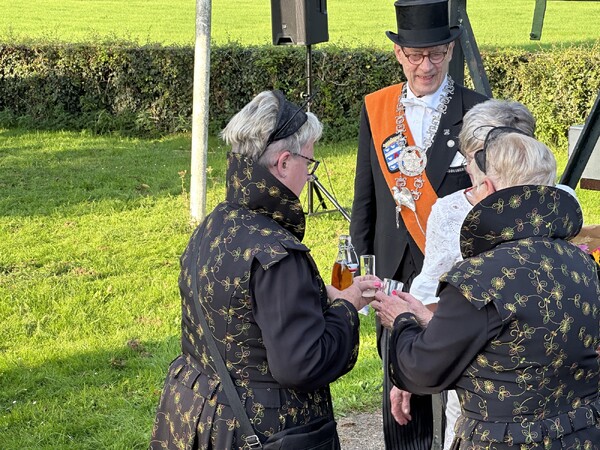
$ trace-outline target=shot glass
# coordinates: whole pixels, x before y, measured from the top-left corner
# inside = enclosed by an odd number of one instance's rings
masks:
[[[376,275],[375,266],[375,255],[361,255],[360,257],[361,275]],[[362,292],[362,297],[374,297],[377,289],[368,289]]]
[[[383,281],[382,287],[382,291],[387,295],[391,295],[393,291],[398,291],[396,292],[402,291],[403,285],[403,283],[399,281],[392,279],[388,278],[384,278]]]

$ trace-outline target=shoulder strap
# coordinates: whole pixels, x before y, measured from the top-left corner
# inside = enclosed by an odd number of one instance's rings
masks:
[[[191,267],[192,269],[191,278],[193,297],[193,306],[192,310],[204,333],[203,335],[208,346],[214,364],[231,407],[240,425],[241,430],[245,436],[245,441],[251,449],[262,449],[262,445],[256,434],[244,409],[237,391],[234,385],[229,372],[217,348],[216,343],[208,325],[204,313],[200,307],[197,286],[197,267],[198,247],[192,250],[191,261]]]
[[[398,99],[402,92],[403,82],[386,88],[366,96],[365,103],[371,127],[374,149],[377,156],[380,168],[392,195],[392,188],[396,186],[397,175],[389,170],[382,144],[396,133],[396,117],[389,111],[396,111]],[[423,254],[425,250],[425,243],[426,225],[432,206],[438,198],[436,193],[428,179],[425,170],[421,175],[423,182],[421,189],[421,195],[416,202],[416,208],[414,212],[404,207],[400,209],[403,221],[412,238],[419,247]],[[414,145],[414,140],[407,122],[405,122],[405,129],[404,136],[409,147]],[[415,177],[405,176],[408,180]],[[397,155],[388,155],[396,159]]]

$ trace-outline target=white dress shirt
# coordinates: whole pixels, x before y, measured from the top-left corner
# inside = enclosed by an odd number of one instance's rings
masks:
[[[416,145],[421,148],[424,148],[424,142],[427,131],[432,123],[435,111],[440,102],[443,90],[448,85],[448,78],[446,77],[440,86],[434,93],[420,97],[416,96],[407,84],[407,89],[406,96],[402,101],[405,111],[405,117],[414,139]],[[455,154],[452,162],[449,167],[458,167],[464,164],[464,158],[461,153],[455,150]]]
[[[406,120],[414,138],[416,145],[423,149],[425,135],[432,122],[435,110],[439,104],[443,90],[448,83],[447,76],[438,89],[433,94],[417,97],[407,84],[406,97],[402,100],[405,110],[405,114]]]

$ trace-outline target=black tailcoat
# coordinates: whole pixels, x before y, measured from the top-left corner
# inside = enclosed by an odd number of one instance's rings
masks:
[[[380,278],[395,278],[407,284],[420,272],[423,261],[423,254],[409,234],[401,219],[399,229],[396,225],[395,203],[380,167],[378,159],[374,147],[367,110],[363,105],[360,128],[353,204],[350,231],[353,244],[358,254],[375,254],[377,273]],[[427,153],[428,160],[426,168],[426,174],[439,198],[470,186],[469,175],[462,169],[448,171],[458,148],[458,135],[460,131],[464,114],[474,105],[486,100],[485,96],[455,84],[455,91],[442,118],[433,142]],[[396,110],[389,113],[396,114]]]
[[[423,254],[408,232],[401,218],[397,228],[395,203],[381,169],[376,152],[382,149],[375,149],[367,108],[363,104],[359,135],[354,196],[350,228],[350,232],[357,254],[376,254],[376,274],[382,279],[387,277],[402,281],[405,285],[407,291],[412,281],[421,270],[423,263]],[[442,117],[433,142],[427,153],[426,175],[437,195],[441,197],[470,186],[470,179],[463,167],[449,169],[458,148],[458,135],[461,129],[464,114],[475,104],[485,101],[486,97],[455,83],[455,91]],[[433,416],[431,398],[427,396],[411,396],[411,422],[403,426],[397,424],[391,414],[389,398],[389,392],[392,386],[388,374],[384,372],[383,413],[385,445],[388,450],[430,450],[433,434]],[[386,367],[389,333],[383,333],[377,320],[378,349]],[[389,114],[396,114],[396,110],[390,110]]]

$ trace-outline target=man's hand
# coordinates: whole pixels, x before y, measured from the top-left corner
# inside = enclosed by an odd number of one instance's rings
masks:
[[[400,389],[395,386],[393,386],[390,392],[391,413],[399,425],[406,425],[412,418],[410,414],[410,403],[411,393]]]

